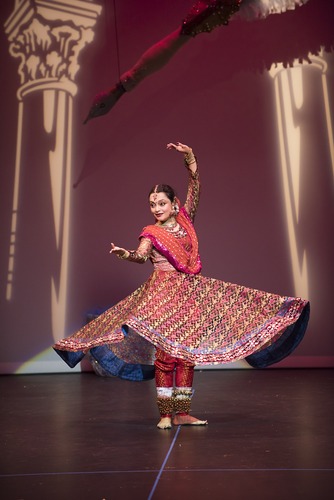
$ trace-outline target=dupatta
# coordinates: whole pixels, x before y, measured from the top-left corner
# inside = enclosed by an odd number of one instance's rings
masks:
[[[158,225],[150,225],[145,227],[139,237],[144,237],[150,239],[154,246],[161,254],[165,256],[170,263],[179,271],[189,274],[198,274],[201,270],[202,267],[198,250],[198,239],[194,227],[190,218],[184,207],[182,207],[176,217],[176,220],[187,232],[191,241],[191,248],[189,251],[185,249],[180,240]]]

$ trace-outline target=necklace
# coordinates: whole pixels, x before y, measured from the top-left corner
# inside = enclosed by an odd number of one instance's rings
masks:
[[[173,218],[174,219],[169,219],[165,222],[161,224],[157,224],[159,225],[165,229],[173,229],[178,225],[177,221]]]
[[[177,233],[180,229],[180,227],[178,223],[174,223],[176,224],[170,225],[162,226],[165,231],[172,233]]]
[[[188,235],[185,229],[178,224],[180,223],[175,223],[174,225],[170,226],[162,226],[164,230],[168,232],[177,238],[182,238]]]
[[[177,238],[182,238],[188,235],[184,228],[180,226],[178,222],[173,218],[173,220],[169,222],[170,221],[166,221],[166,222],[161,224],[157,224],[158,226],[162,228],[166,231],[172,234]]]

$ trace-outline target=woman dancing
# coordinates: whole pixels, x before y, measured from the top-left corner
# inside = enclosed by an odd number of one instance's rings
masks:
[[[252,366],[263,368],[279,361],[291,353],[303,338],[309,318],[309,302],[300,298],[285,297],[202,276],[197,236],[193,224],[199,201],[200,189],[199,172],[196,157],[190,147],[179,142],[167,144],[167,149],[182,152],[189,177],[186,201],[182,207],[173,189],[169,185],[157,184],[149,192],[149,208],[155,220],[154,224],[146,226],[141,233],[138,249],[130,251],[112,243],[110,253],[121,259],[136,263],[153,262],[153,272],[146,282],[130,295],[86,325],[78,332],[54,345],[56,352],[73,368],[89,350],[94,362],[94,368],[98,373],[116,375],[127,380],[137,380],[145,378],[145,367],[154,363],[158,407],[160,414],[159,429],[168,429],[173,425],[206,425],[208,421],[198,419],[190,415],[195,364],[210,365],[244,359]]]

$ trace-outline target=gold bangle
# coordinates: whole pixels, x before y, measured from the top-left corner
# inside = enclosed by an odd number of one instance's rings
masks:
[[[196,162],[196,158],[192,150],[185,154],[184,159],[186,165],[189,166],[191,164]]]
[[[118,255],[117,253],[117,257],[122,260],[125,260],[129,258],[130,254],[126,249],[125,251],[122,255]]]

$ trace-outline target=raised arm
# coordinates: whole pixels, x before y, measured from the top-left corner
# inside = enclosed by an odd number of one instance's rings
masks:
[[[171,143],[167,144],[167,149],[174,149],[184,154],[184,160],[186,168],[188,169],[189,175],[188,187],[186,201],[184,207],[191,219],[194,220],[195,215],[198,207],[200,195],[200,184],[198,168],[197,161],[192,149],[192,148],[179,142],[175,143],[177,144]]]

